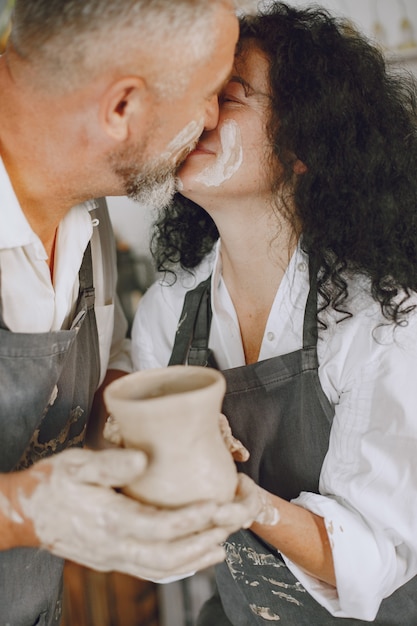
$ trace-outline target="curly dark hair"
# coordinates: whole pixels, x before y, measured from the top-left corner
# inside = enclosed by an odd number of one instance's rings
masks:
[[[270,62],[269,73],[272,97],[268,129],[273,153],[280,163],[284,173],[278,182],[290,188],[297,222],[301,225],[303,249],[315,258],[321,270],[318,289],[324,300],[323,308],[331,306],[339,311],[348,295],[346,272],[359,272],[369,277],[373,299],[378,300],[385,318],[398,323],[413,307],[406,305],[411,292],[417,291],[417,89],[411,74],[388,66],[381,52],[345,22],[318,8],[297,9],[276,1],[257,15],[242,17],[237,59],[253,44],[265,53]],[[169,271],[176,263],[189,270],[195,267],[210,250],[219,235],[213,220],[200,206],[177,195],[172,204],[156,221],[152,239],[152,250],[159,270]],[[293,177],[294,154],[308,167],[305,174]]]

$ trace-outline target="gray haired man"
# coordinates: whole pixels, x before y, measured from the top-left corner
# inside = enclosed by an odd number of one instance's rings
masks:
[[[249,480],[242,479],[235,500],[220,507],[211,502],[173,511],[153,509],[127,498],[116,490],[146,470],[146,456],[140,452],[121,449],[81,450],[95,392],[130,368],[125,323],[115,294],[116,278],[113,237],[103,196],[127,195],[150,204],[164,204],[175,191],[175,172],[204,129],[214,128],[218,115],[217,93],[231,71],[238,28],[233,0],[17,0],[6,50],[0,58],[0,429],[0,623],[21,626],[58,624],[63,560],[67,558],[100,570],[116,570],[141,577],[157,579],[205,567],[223,558],[222,542],[233,531],[249,523],[260,509]]]

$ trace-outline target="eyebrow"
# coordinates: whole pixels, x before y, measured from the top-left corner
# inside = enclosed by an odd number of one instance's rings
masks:
[[[243,87],[246,96],[256,93],[254,89],[248,82],[238,75],[233,75],[229,77],[228,83],[235,83],[239,84]]]
[[[271,94],[259,91],[258,91],[248,82],[239,75],[232,75],[227,83],[233,83],[241,85],[243,88],[245,93],[245,97],[249,97],[253,96],[264,97],[271,100]]]

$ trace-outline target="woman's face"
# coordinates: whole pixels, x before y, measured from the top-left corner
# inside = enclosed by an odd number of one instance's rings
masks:
[[[268,73],[269,66],[267,58],[253,45],[248,45],[242,55],[236,58],[231,78],[219,96],[219,121],[215,130],[203,132],[197,147],[189,156],[179,172],[180,193],[206,208],[218,199],[232,198],[271,195],[271,179],[272,175],[269,157],[270,153],[269,142],[266,131],[266,126],[269,116],[270,98],[269,94]]]

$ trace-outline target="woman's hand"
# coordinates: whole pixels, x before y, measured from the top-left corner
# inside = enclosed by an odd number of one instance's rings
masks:
[[[250,455],[249,451],[246,448],[240,441],[233,436],[228,420],[224,414],[220,414],[219,419],[219,427],[222,435],[227,447],[232,455],[234,460],[238,462],[244,462],[248,460]]]

